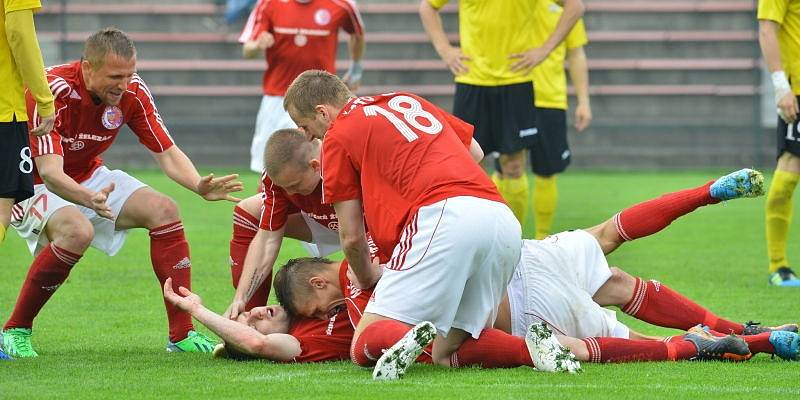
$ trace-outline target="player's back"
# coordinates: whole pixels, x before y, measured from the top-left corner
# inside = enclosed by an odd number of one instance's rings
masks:
[[[356,98],[347,103],[327,134],[323,146],[324,201],[333,203],[352,197],[347,188],[354,180],[360,183],[360,192],[367,222],[380,250],[390,253],[399,236],[401,230],[418,208],[452,197],[471,196],[502,202],[502,199],[485,173],[473,159],[468,150],[472,137],[472,127],[418,96],[406,93],[392,93],[383,95]],[[341,160],[349,160],[349,165],[343,165]]]

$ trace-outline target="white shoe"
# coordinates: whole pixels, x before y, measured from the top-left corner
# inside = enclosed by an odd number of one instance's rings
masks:
[[[373,374],[373,379],[378,380],[396,380],[402,377],[408,369],[422,352],[434,339],[436,335],[436,329],[432,323],[426,321],[418,324],[407,333],[381,356],[374,367]]]
[[[581,372],[580,362],[576,358],[568,349],[560,344],[547,325],[543,323],[534,323],[529,326],[525,337],[525,341],[534,364],[537,370],[545,372],[563,372],[574,373]]]

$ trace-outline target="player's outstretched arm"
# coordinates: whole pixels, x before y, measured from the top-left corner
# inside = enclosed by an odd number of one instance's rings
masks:
[[[363,288],[370,288],[375,285],[380,277],[379,269],[375,269],[370,259],[369,246],[366,239],[366,233],[363,218],[362,204],[360,200],[349,200],[340,202],[334,204],[334,208],[338,217],[340,240],[343,251],[360,287]]]
[[[238,174],[233,174],[216,178],[211,174],[201,178],[195,167],[189,158],[177,147],[177,146],[173,146],[168,149],[160,153],[152,152],[153,156],[160,167],[173,181],[196,193],[208,201],[225,200],[236,202],[240,201],[240,199],[229,194],[243,190],[243,184],[238,180]]]
[[[246,304],[268,276],[272,274],[274,264],[280,249],[285,230],[285,226],[276,231],[270,231],[263,229],[259,229],[248,248],[242,273],[233,299],[223,316],[229,319],[236,319],[240,313],[244,312]]]
[[[95,192],[81,185],[69,176],[63,172],[63,156],[55,154],[45,154],[35,158],[36,166],[39,174],[48,190],[68,201],[92,209],[99,215],[104,218],[113,219],[114,216],[110,207],[106,203],[108,196],[114,189],[114,183],[98,192]]]
[[[169,277],[164,284],[163,291],[165,299],[180,309],[189,313],[197,320],[225,341],[229,345],[250,356],[285,362],[291,361],[302,353],[299,341],[291,335],[277,333],[265,335],[251,327],[229,319],[217,314],[203,306],[201,298],[184,287],[179,287],[177,294],[172,287],[172,281]]]

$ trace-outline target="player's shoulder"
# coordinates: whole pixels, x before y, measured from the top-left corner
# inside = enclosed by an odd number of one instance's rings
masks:
[[[333,7],[348,13],[353,13],[357,12],[357,6],[356,1],[352,0],[323,0],[327,3]]]
[[[45,70],[46,77],[51,91],[55,98],[60,98],[64,99],[74,95],[74,92],[80,83],[78,76],[80,66],[78,62],[74,63],[62,64],[48,67]]]

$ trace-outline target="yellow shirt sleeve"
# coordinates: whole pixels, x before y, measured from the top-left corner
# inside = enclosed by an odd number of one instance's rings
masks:
[[[41,2],[38,0],[3,0],[5,13],[7,14],[14,11],[27,10],[38,10],[41,6]]]
[[[29,89],[38,106],[38,114],[44,116],[51,116],[54,112],[54,100],[44,73],[43,61],[39,45],[36,36],[32,10],[30,8],[6,13],[5,26],[9,46],[23,82]]]
[[[777,22],[778,24],[782,24],[787,11],[789,0],[759,0],[758,2],[757,19],[762,20],[769,20]]]
[[[449,2],[449,0],[427,0],[430,5],[436,9],[439,9]]]
[[[578,48],[584,46],[588,43],[588,38],[586,32],[584,23],[582,18],[577,21],[577,22],[569,33],[565,39],[565,42],[567,49],[573,49]]]

